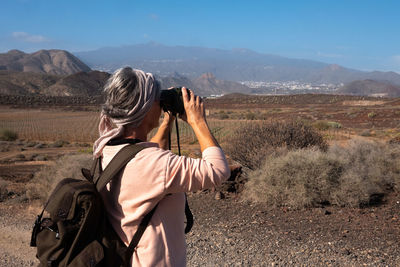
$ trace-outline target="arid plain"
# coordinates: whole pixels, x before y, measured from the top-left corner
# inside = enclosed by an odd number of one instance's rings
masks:
[[[378,205],[371,205],[360,208],[325,205],[300,209],[292,209],[285,207],[270,207],[266,205],[244,201],[240,193],[222,187],[214,190],[191,194],[189,198],[196,220],[194,229],[188,236],[188,266],[225,266],[238,265],[247,266],[286,265],[307,266],[314,265],[351,266],[396,266],[400,261],[400,247],[398,241],[400,230],[400,194],[396,190],[384,196]],[[66,101],[61,103],[48,101],[44,103],[3,103],[0,107],[0,129],[6,129],[19,135],[14,141],[0,141],[0,236],[0,266],[24,266],[35,265],[35,250],[29,247],[30,229],[36,214],[40,209],[43,199],[33,197],[30,187],[38,181],[38,174],[45,168],[56,168],[63,156],[74,155],[90,160],[91,145],[97,136],[97,125],[99,118],[99,106],[96,102],[89,104],[75,104]],[[330,95],[251,96],[236,94],[206,100],[208,123],[223,148],[228,145],[237,128],[248,125],[272,121],[300,120],[320,133],[329,144],[346,147],[350,140],[368,140],[396,145],[400,144],[400,98],[376,98]],[[196,140],[191,130],[181,121],[180,127],[182,154],[198,157],[200,153]],[[173,133],[173,150],[176,151],[176,140]],[[247,175],[245,170],[234,175]],[[233,168],[239,164],[231,160]],[[233,181],[237,181],[239,177],[233,177]]]

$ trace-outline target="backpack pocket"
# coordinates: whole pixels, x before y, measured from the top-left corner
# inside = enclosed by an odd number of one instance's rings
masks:
[[[68,266],[79,267],[91,267],[100,266],[102,265],[102,261],[104,257],[104,253],[102,245],[96,240],[94,240],[94,241],[88,244],[71,262]]]

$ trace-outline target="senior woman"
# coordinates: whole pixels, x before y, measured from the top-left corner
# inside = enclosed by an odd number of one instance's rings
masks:
[[[121,148],[130,143],[135,143],[147,147],[137,154],[126,166],[124,171],[120,173],[118,178],[109,183],[101,193],[111,224],[123,241],[128,245],[137,229],[139,223],[145,215],[158,205],[131,259],[132,266],[186,266],[186,247],[184,231],[185,192],[196,191],[216,186],[229,177],[230,171],[224,153],[211,133],[206,121],[203,102],[200,97],[196,96],[186,88],[182,89],[183,100],[186,114],[183,118],[192,128],[198,140],[203,157],[199,159],[175,155],[168,150],[168,134],[175,118],[166,113],[160,126],[159,123],[161,111],[159,100],[160,91],[159,84],[150,73],[146,73],[126,67],[118,70],[110,77],[104,89],[106,96],[106,101],[103,107],[99,126],[100,138],[94,143],[94,157],[102,157],[102,165],[104,169]],[[148,135],[150,131],[159,126],[158,131],[152,139],[148,142]],[[118,127],[113,129],[113,123]]]

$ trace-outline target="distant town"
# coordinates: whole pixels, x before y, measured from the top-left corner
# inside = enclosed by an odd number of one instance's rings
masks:
[[[331,92],[336,90],[343,86],[343,83],[335,84],[327,83],[317,84],[307,83],[296,81],[287,81],[283,82],[277,81],[271,82],[249,81],[242,81],[241,84],[245,85],[250,88],[258,89],[262,88],[263,89],[280,91],[295,90],[310,90],[327,91]]]

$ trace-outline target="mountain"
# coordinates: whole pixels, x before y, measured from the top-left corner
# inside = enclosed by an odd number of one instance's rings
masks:
[[[103,72],[96,71],[86,72],[81,72],[66,76],[26,72],[3,71],[0,71],[0,94],[9,95],[40,95],[63,96],[93,96],[100,95],[102,88],[110,74]]]
[[[180,87],[193,88],[195,87],[192,81],[188,78],[176,72],[171,75],[164,77],[156,75],[157,76],[155,76],[158,81],[160,81],[162,90],[163,89],[167,89],[171,87]]]
[[[198,78],[193,80],[194,88],[196,88],[198,94],[207,96],[211,95],[215,95],[231,93],[251,93],[251,89],[248,87],[239,83],[235,82],[221,80],[217,80],[215,76],[211,73],[205,73]]]
[[[373,80],[366,79],[368,80],[360,80],[349,83],[338,89],[337,93],[343,94],[347,94],[365,96],[365,95],[372,96],[396,97],[400,97],[400,87],[386,82],[377,81]]]
[[[165,77],[156,77],[161,83],[161,88],[166,89],[172,87],[179,87],[183,86],[189,88],[194,89],[196,94],[202,96],[218,95],[222,94],[239,92],[244,93],[251,93],[251,89],[246,86],[236,82],[227,81],[223,80],[217,80],[215,76],[211,73],[207,73],[203,74],[199,77],[193,80],[188,79],[188,78],[177,73],[173,73],[175,74]]]
[[[211,73],[220,79],[232,81],[295,81],[313,83],[346,83],[356,80],[370,79],[388,81],[400,85],[400,75],[393,72],[365,72],[310,60],[288,58],[275,55],[263,54],[246,49],[238,49],[228,50],[198,47],[176,46],[168,46],[152,42],[150,43],[119,47],[107,47],[92,51],[75,53],[76,56],[93,68],[110,72],[127,65],[147,71],[162,76],[169,76],[177,72],[191,79],[195,79],[205,73]]]
[[[23,52],[18,50],[12,50],[8,52],[0,54],[0,70],[5,70],[23,72],[27,72],[62,75],[67,75],[83,71],[87,72],[91,70],[87,65],[82,62],[76,57],[67,51],[61,50],[42,50],[29,54]]]

